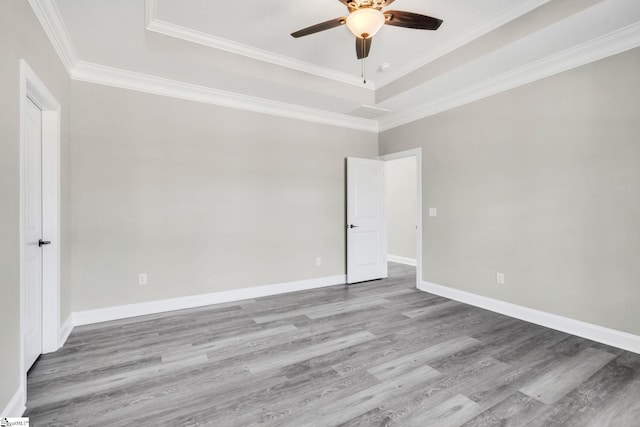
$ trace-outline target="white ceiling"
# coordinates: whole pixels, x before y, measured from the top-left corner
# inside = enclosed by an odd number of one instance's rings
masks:
[[[125,84],[123,80],[155,79],[152,84],[188,85],[188,91],[200,91],[214,103],[225,96],[236,104],[268,104],[280,111],[298,109],[310,117],[317,113],[324,121],[353,119],[354,127],[386,128],[533,80],[640,45],[640,1],[630,0],[396,0],[389,9],[410,11],[444,19],[439,31],[422,31],[386,26],[374,38],[371,53],[366,62],[368,83],[364,85],[360,78],[361,63],[356,59],[354,38],[344,26],[298,39],[291,38],[290,33],[301,28],[347,14],[346,7],[337,0],[294,1],[290,0],[250,1],[170,0],[31,0],[32,5],[39,3],[45,14],[58,15],[60,25],[51,25],[52,19],[41,19],[55,46],[60,45],[77,64],[70,64],[70,73],[78,79],[100,82],[99,70],[110,84],[136,88],[137,83]],[[373,106],[381,110],[353,113],[367,119],[345,116],[363,105]],[[390,72],[379,71],[382,63],[391,63]]]
[[[254,1],[249,4],[233,1],[218,1],[214,3],[209,0],[157,0],[156,18],[165,22],[204,33],[220,39],[228,40],[356,77],[360,75],[361,66],[355,55],[355,38],[345,26],[296,39],[290,36],[291,32],[314,24],[347,15],[347,8],[337,0],[294,1],[286,0]],[[521,0],[430,0],[398,0],[384,10],[404,10],[436,17],[445,20],[439,31],[422,31],[389,26],[385,26],[374,38],[367,66],[371,82],[383,77],[378,70],[382,63],[390,63],[393,69],[404,69],[411,66],[425,54],[460,37],[467,32],[474,32],[493,21],[496,17],[511,13],[527,1]]]

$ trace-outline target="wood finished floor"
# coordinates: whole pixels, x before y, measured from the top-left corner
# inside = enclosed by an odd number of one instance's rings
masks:
[[[640,426],[640,356],[415,290],[414,269],[391,263],[389,280],[341,286],[75,328],[62,350],[41,357],[28,375],[27,415],[34,426],[178,426],[201,425],[228,426],[456,426]]]

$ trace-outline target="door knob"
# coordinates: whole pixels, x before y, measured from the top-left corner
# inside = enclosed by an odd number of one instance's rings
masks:
[[[40,239],[38,243],[39,247],[43,247],[42,246],[51,244],[51,241],[47,241]]]
[[[359,226],[351,224],[347,227],[351,229],[355,228],[359,228]]]

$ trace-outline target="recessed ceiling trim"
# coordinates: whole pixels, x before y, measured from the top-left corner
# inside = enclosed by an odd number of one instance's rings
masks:
[[[372,132],[381,132],[529,83],[640,46],[640,21],[633,24],[518,68],[506,72],[486,80],[414,107],[396,111],[378,120],[364,119],[343,114],[234,93],[153,76],[80,61],[54,0],[28,0],[30,5],[64,66],[72,79],[159,95],[168,96],[239,109]]]
[[[157,18],[157,0],[145,0],[145,11],[147,30],[168,36],[203,45],[274,64],[345,83],[374,90],[378,89],[406,75],[451,52],[512,20],[517,18],[546,3],[551,0],[522,0],[514,1],[510,7],[497,14],[491,19],[468,30],[405,67],[395,70],[376,80],[371,80],[365,85],[360,77],[305,62],[240,43],[214,36],[210,34],[187,28]]]
[[[365,86],[361,77],[341,72],[309,63],[233,41],[164,21],[157,18],[157,0],[146,0],[145,6],[146,24],[146,29],[157,33],[195,43],[262,61],[344,83],[373,90],[375,90],[375,83],[370,81]]]
[[[264,99],[158,77],[81,61],[56,5],[54,0],[28,0],[31,7],[70,77],[75,80],[161,95],[168,96],[244,110],[342,127],[371,132],[378,132],[377,121],[316,109]],[[153,12],[153,3],[151,8],[147,8],[147,12]]]
[[[157,0],[145,0],[145,17],[146,27],[148,27],[153,23],[156,18],[157,14]]]
[[[520,0],[511,5],[510,7],[497,14],[490,20],[475,26],[455,37],[448,42],[439,46],[432,50],[425,56],[400,69],[393,71],[382,77],[376,80],[376,89],[380,88],[444,56],[482,36],[550,1],[551,0]]]
[[[73,68],[79,59],[78,55],[56,5],[53,0],[28,0],[30,5],[56,52],[67,72],[71,77]]]
[[[640,46],[640,22],[638,22],[589,41],[509,71],[412,108],[391,114],[379,121],[379,132],[385,131],[448,110],[551,76]]]
[[[140,73],[79,61],[73,69],[73,79],[86,82],[176,98],[254,112],[342,127],[371,132],[378,132],[378,126],[377,121],[290,104],[216,89]]]

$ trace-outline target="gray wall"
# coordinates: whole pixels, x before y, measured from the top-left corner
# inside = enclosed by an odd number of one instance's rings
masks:
[[[19,239],[20,164],[19,149],[20,128],[19,123],[19,59],[24,58],[62,105],[62,225],[61,234],[62,279],[62,306],[61,315],[64,320],[70,312],[67,284],[69,275],[69,200],[68,187],[69,177],[67,161],[69,148],[68,139],[68,106],[69,78],[26,0],[3,0],[0,4],[0,94],[2,106],[0,113],[0,300],[2,304],[0,311],[0,342],[2,346],[0,353],[0,412],[4,409],[19,387]]]
[[[74,311],[345,274],[344,192],[344,169],[346,156],[373,157],[377,156],[377,134],[363,132],[83,83],[74,81],[72,85],[73,253],[72,295]],[[148,273],[149,285],[137,285],[138,273]],[[316,267],[316,256],[322,257],[322,266]]]
[[[388,226],[388,254],[412,259],[416,259],[416,213],[417,209],[416,182],[416,159],[414,156],[385,162],[386,199]]]
[[[385,132],[379,136],[381,154],[417,147],[423,147],[423,258],[424,280],[635,334],[640,334],[640,190],[640,71],[640,49],[635,49],[510,91]],[[438,217],[430,218],[425,214],[429,206],[438,208]],[[496,285],[497,271],[505,273],[506,285]]]

